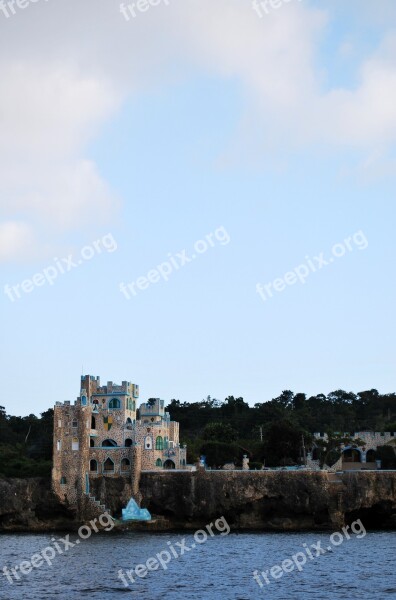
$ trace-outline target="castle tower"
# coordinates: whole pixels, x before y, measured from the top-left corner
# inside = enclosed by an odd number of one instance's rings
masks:
[[[140,406],[140,419],[137,420],[137,401],[139,397],[139,386],[124,380],[120,386],[110,381],[101,387],[100,378],[84,374],[81,378],[80,394],[73,406],[70,401],[63,403],[57,402],[54,411],[54,453],[52,479],[53,490],[60,499],[83,514],[86,502],[97,478],[124,478],[132,485],[133,493],[138,500],[140,475],[142,470],[181,469],[186,465],[186,448],[181,448],[179,442],[179,424],[171,421],[163,400],[156,399]]]

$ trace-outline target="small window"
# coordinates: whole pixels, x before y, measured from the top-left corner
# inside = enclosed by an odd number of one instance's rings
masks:
[[[95,430],[96,428],[96,420],[94,416],[92,416],[91,419],[91,429]]]
[[[109,458],[108,457],[104,463],[104,473],[107,473],[114,472],[114,462]]]
[[[61,441],[59,440],[57,440],[57,451],[60,451],[61,449]]]
[[[153,446],[152,440],[151,436],[146,436],[145,441],[145,442],[144,446],[146,450],[151,450]]]
[[[117,398],[112,398],[109,402],[109,409],[120,409],[121,407],[121,403],[119,399]]]
[[[162,467],[162,463],[163,464],[161,459],[159,457],[156,462],[156,466],[158,467]]]
[[[78,427],[78,423],[77,419],[73,419],[72,424],[72,428],[77,429]]]
[[[102,442],[102,447],[117,447],[117,442],[115,440],[109,439],[107,439]]]
[[[61,485],[66,485],[67,483],[66,477],[62,476],[60,482]]]
[[[126,471],[128,471],[130,468],[130,463],[129,459],[125,458],[121,460],[121,470]]]
[[[79,449],[79,442],[78,438],[74,437],[72,439],[72,450],[74,451],[78,451]]]
[[[82,406],[86,406],[87,402],[87,399],[85,395],[84,394],[81,398],[81,402]]]
[[[128,438],[125,441],[125,447],[131,447],[132,445],[132,439]]]
[[[90,462],[90,471],[93,472],[97,472],[98,470],[98,464],[96,460],[92,459]]]
[[[62,424],[61,420],[59,418],[58,423],[58,428],[61,428]]]
[[[92,438],[90,438],[90,447],[95,447],[95,440]]]
[[[159,435],[156,439],[156,450],[163,450],[164,448],[163,442],[163,438],[160,436]]]

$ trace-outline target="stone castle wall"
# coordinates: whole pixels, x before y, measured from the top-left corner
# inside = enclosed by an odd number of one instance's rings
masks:
[[[89,495],[94,483],[104,478],[115,479],[120,478],[129,480],[136,500],[139,498],[139,483],[142,470],[162,470],[164,463],[170,468],[184,468],[186,461],[186,449],[179,446],[179,425],[170,421],[169,414],[164,412],[164,400],[157,399],[154,404],[141,404],[142,420],[136,423],[136,399],[139,395],[138,385],[122,382],[121,386],[108,382],[106,386],[100,386],[99,377],[82,376],[80,396],[72,406],[70,402],[56,404],[54,412],[54,460],[52,476],[53,491],[60,500],[83,514],[94,500]]]

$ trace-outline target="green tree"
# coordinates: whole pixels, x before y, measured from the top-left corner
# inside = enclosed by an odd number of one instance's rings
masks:
[[[234,429],[227,423],[209,423],[204,429],[201,437],[205,440],[209,440],[219,442],[227,443],[236,441],[238,438],[238,432]]]

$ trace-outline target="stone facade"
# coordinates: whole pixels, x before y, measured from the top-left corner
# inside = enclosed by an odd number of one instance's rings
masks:
[[[386,445],[396,446],[396,432],[366,432],[344,433],[344,437],[349,437],[355,440],[360,440],[365,444],[362,446],[357,446],[353,445],[341,447],[342,455],[340,459],[333,465],[324,467],[332,471],[345,470],[362,470],[360,469],[374,470],[380,468],[376,460],[376,450],[380,447]],[[327,441],[328,437],[327,433],[315,433],[313,437],[317,440]],[[353,457],[349,456],[352,453],[356,455]],[[319,464],[319,461],[312,461]],[[311,454],[308,458],[312,458]]]
[[[74,404],[57,402],[54,411],[54,462],[52,476],[53,490],[60,499],[73,507],[84,510],[93,480],[105,477],[130,477],[133,492],[138,498],[140,473],[144,470],[183,469],[186,465],[186,447],[181,448],[179,441],[179,424],[171,421],[169,414],[165,412],[164,401],[159,399],[141,405],[137,414],[137,403],[139,396],[139,386],[126,381],[119,385],[108,382],[106,386],[101,386],[99,377],[81,376],[80,395]]]

